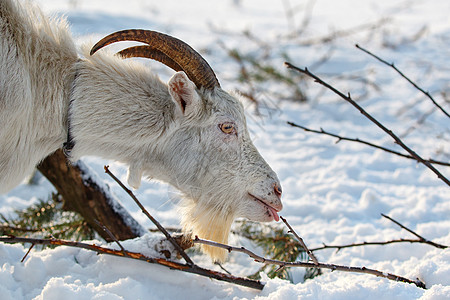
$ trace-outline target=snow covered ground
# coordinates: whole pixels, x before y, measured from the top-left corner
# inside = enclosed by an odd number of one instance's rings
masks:
[[[381,88],[377,91],[374,87],[360,102],[372,115],[401,136],[425,113],[434,106],[389,68],[353,47],[356,42],[393,62],[427,91],[449,111],[450,73],[449,61],[450,25],[448,21],[450,1],[350,1],[316,0],[311,19],[300,41],[325,36],[334,31],[372,23],[388,16],[388,24],[374,31],[359,29],[357,34],[342,36],[331,45],[321,43],[302,47],[294,46],[295,42],[277,45],[277,39],[303,20],[303,13],[313,1],[287,1],[227,0],[222,1],[64,0],[36,0],[47,14],[67,16],[77,44],[96,40],[113,31],[128,28],[144,28],[166,32],[184,40],[200,51],[207,49],[205,56],[215,70],[223,87],[229,91],[240,87],[234,79],[238,66],[225,53],[219,42],[243,52],[258,51],[254,43],[237,33],[248,30],[275,48],[282,47],[292,58],[292,63],[300,67],[310,66],[330,51],[332,57],[315,71],[344,92],[351,92],[355,99],[364,94],[360,84],[336,79],[336,74],[362,74]],[[450,189],[429,170],[415,162],[358,144],[343,141],[338,144],[332,138],[305,132],[287,125],[288,120],[315,129],[321,128],[345,136],[356,137],[399,150],[392,140],[347,103],[308,80],[307,85],[311,100],[304,104],[278,100],[262,95],[268,107],[261,109],[263,117],[256,115],[252,106],[248,104],[248,122],[256,146],[280,177],[284,192],[284,215],[311,248],[325,244],[343,244],[414,237],[379,215],[387,214],[427,238],[441,244],[450,245]],[[373,268],[414,279],[419,278],[427,284],[427,290],[366,275],[326,271],[320,276],[302,283],[303,269],[293,270],[295,283],[267,278],[264,290],[260,292],[144,263],[114,257],[100,256],[88,251],[62,247],[40,251],[32,251],[24,263],[19,262],[28,249],[20,245],[0,244],[0,299],[6,299],[321,299],[450,299],[450,249],[440,250],[425,244],[402,244],[319,251],[315,253],[322,262]],[[422,155],[445,161],[450,161],[450,121],[444,114],[435,110],[418,128],[406,135],[403,141]],[[146,182],[135,194],[164,226],[179,226],[173,189],[159,182]],[[21,185],[0,198],[0,213],[7,214],[18,208],[24,208],[39,199],[47,199],[52,187],[42,179],[38,186]],[[110,164],[110,170],[125,180],[126,166],[88,156],[85,160],[107,182],[133,216],[146,227],[153,227],[128,198],[103,172],[103,165]],[[255,272],[260,266],[243,254],[232,253],[224,266],[234,274],[244,276]],[[146,236],[142,239],[123,243],[129,249],[146,251],[153,238]],[[192,258],[202,266],[217,269],[206,256],[196,255]],[[290,6],[299,11],[293,19],[286,17],[286,9]],[[167,79],[170,71],[152,64]],[[231,237],[231,244],[240,245],[240,237]],[[450,179],[450,168],[438,167]],[[417,41],[413,38],[419,31],[423,33]]]

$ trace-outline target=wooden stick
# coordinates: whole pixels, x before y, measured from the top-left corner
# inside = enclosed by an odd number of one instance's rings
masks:
[[[200,239],[196,236],[192,242],[222,248],[227,250],[230,252],[232,251],[244,253],[255,260],[257,262],[268,264],[278,265],[282,267],[295,267],[314,268],[318,268],[329,269],[333,271],[339,271],[357,273],[361,273],[373,275],[395,281],[399,282],[403,282],[413,284],[420,288],[426,289],[425,283],[424,283],[418,279],[414,280],[411,280],[404,277],[364,267],[352,267],[332,264],[299,262],[288,262],[270,259],[262,257],[247,249],[243,247],[235,247],[207,240]]]
[[[11,243],[27,243],[43,245],[66,246],[90,250],[100,254],[104,254],[123,257],[131,259],[140,260],[149,263],[161,265],[171,269],[195,274],[247,287],[255,289],[262,290],[264,285],[259,281],[234,276],[200,267],[196,265],[183,264],[161,258],[156,258],[148,257],[140,253],[112,249],[90,244],[56,239],[45,239],[27,238],[11,236],[0,237],[0,242]]]

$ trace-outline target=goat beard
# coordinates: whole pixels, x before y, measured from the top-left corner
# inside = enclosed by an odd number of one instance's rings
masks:
[[[203,239],[211,240],[223,244],[227,244],[230,230],[235,217],[230,208],[222,205],[206,205],[193,200],[184,198],[182,202],[182,218],[181,222],[183,227],[183,231]],[[206,245],[201,245],[202,251],[209,255],[215,262],[224,262],[227,256],[228,251],[224,249]]]

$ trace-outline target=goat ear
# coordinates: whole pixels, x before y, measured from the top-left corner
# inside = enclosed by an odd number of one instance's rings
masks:
[[[172,98],[179,108],[183,115],[192,110],[200,101],[200,99],[196,91],[196,88],[193,82],[189,80],[189,79],[185,73],[181,71],[174,74],[168,83],[169,92]]]

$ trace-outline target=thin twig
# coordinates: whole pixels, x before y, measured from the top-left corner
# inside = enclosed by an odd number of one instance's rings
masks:
[[[419,240],[423,243],[429,244],[435,247],[442,249],[448,248],[448,246],[441,245],[428,240],[423,237],[410,229],[406,227],[397,221],[386,215],[382,214],[381,214],[383,217],[391,221],[399,226],[403,229],[409,232],[415,236],[419,238]]]
[[[178,233],[182,232],[182,229],[181,228],[169,227],[165,227],[166,230],[173,233]],[[150,232],[159,232],[161,231],[157,228],[148,228],[147,230]]]
[[[21,260],[21,263],[23,263],[28,255],[29,255],[30,251],[34,248],[35,244],[34,243],[32,244],[31,245],[28,250],[24,256]]]
[[[287,62],[284,63],[288,68],[293,69],[314,79],[318,83],[322,85],[335,93],[348,102],[356,108],[367,118],[375,124],[393,138],[395,142],[408,152],[411,156],[415,157],[417,161],[421,162],[423,164],[436,174],[438,178],[445,182],[450,187],[450,181],[438,170],[431,164],[427,161],[426,161],[414,151],[404,144],[402,140],[394,134],[391,130],[387,128],[372,116],[368,113],[359,105],[352,99],[349,92],[347,96],[309,71],[307,68],[303,69],[297,67]]]
[[[414,284],[418,287],[426,289],[425,283],[424,283],[418,279],[414,280],[407,279],[407,278],[389,273],[383,272],[376,270],[363,267],[352,267],[332,264],[299,262],[288,262],[270,259],[262,257],[247,249],[243,247],[239,248],[207,240],[200,239],[196,236],[193,241],[194,243],[203,244],[228,250],[230,252],[232,251],[244,253],[255,260],[257,262],[268,264],[278,265],[284,267],[295,267],[314,268],[318,268],[329,269],[333,271],[338,271],[369,274],[395,281],[399,282],[403,282],[407,283]]]
[[[315,256],[308,248],[301,237],[296,233],[287,221],[286,219],[281,216],[280,217],[280,218],[285,224],[289,229],[289,232],[293,234],[308,255],[315,264],[318,265],[319,263],[316,257]]]
[[[403,229],[409,232],[419,239],[396,239],[387,241],[379,242],[366,242],[356,243],[345,245],[327,245],[325,244],[321,247],[313,248],[309,250],[315,251],[334,248],[338,251],[344,248],[348,248],[361,246],[376,245],[385,245],[395,243],[403,243],[407,242],[412,243],[421,243],[430,245],[440,249],[445,249],[450,247],[445,245],[444,245],[433,242],[426,239],[397,221],[386,215],[380,214],[385,218],[386,218],[402,228]]]
[[[231,272],[230,272],[226,269],[224,268],[222,264],[216,261],[216,262],[213,263],[221,268],[219,269],[221,269],[226,273],[229,275],[232,275]]]
[[[441,110],[446,116],[450,118],[450,114],[441,107],[428,92],[424,90],[409,78],[394,65],[394,63],[389,63],[385,60],[374,54],[368,50],[356,44],[355,47],[359,49],[373,57],[384,64],[391,67],[392,68],[402,77],[406,80],[418,90],[428,97],[433,103],[433,104]]]
[[[340,142],[341,140],[361,143],[375,148],[380,149],[389,153],[397,155],[405,158],[412,159],[418,161],[413,156],[401,153],[369,142],[362,140],[358,138],[354,139],[354,138],[343,137],[339,135],[331,133],[326,131],[321,128],[320,131],[318,130],[311,129],[295,123],[291,122],[287,122],[288,125],[295,127],[300,128],[308,132],[310,132],[327,135],[330,136],[337,138],[339,140],[336,142]],[[450,166],[450,163],[439,161],[432,159],[428,159],[424,161],[427,161],[431,163],[446,166]]]
[[[167,230],[150,214],[135,196],[132,191],[127,188],[115,175],[110,172],[108,166],[104,166],[105,172],[119,184],[123,190],[127,192],[130,197],[134,200],[144,214],[151,220],[173,245],[179,253],[189,265],[194,265],[194,263],[179,244],[173,238]]]
[[[105,231],[112,240],[121,248],[122,252],[126,253],[124,252],[126,251],[125,249],[118,240],[112,232],[104,225],[100,222],[98,220],[94,219],[94,222]]]
[[[11,236],[7,236],[5,237],[0,237],[0,242],[11,243],[28,243],[44,245],[65,246],[80,248],[90,250],[100,254],[104,254],[123,257],[131,259],[139,260],[154,264],[162,265],[171,269],[195,274],[247,287],[262,290],[264,286],[260,281],[253,280],[245,278],[232,276],[227,274],[211,270],[205,269],[196,265],[183,264],[160,258],[152,258],[139,253],[127,251],[124,254],[122,251],[90,244],[56,239],[43,239],[27,238]]]
[[[418,239],[392,239],[394,240],[390,240],[381,242],[366,242],[356,243],[344,245],[328,245],[324,244],[323,246],[314,248],[311,248],[310,251],[314,252],[316,251],[328,249],[337,249],[337,251],[342,250],[340,249],[348,248],[364,246],[379,245],[385,245],[397,243],[418,243],[429,244],[436,247],[441,249],[445,249],[449,247],[444,245],[443,245],[424,240]]]

